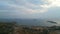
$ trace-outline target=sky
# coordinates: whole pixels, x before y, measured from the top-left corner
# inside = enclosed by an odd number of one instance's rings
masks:
[[[0,18],[27,18],[25,19],[30,18],[28,19],[37,18],[45,18],[50,19],[54,18],[59,19],[60,17],[60,0],[0,0]]]

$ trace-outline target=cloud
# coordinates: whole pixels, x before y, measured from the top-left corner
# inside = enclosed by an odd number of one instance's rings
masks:
[[[41,6],[40,4],[36,5],[27,1],[28,0],[19,0],[13,1],[11,0],[7,1],[7,0],[3,2],[8,3],[6,4],[12,8],[12,6],[14,10],[15,9],[17,11],[22,11],[24,14],[24,11],[27,15],[27,13],[30,14],[39,13],[43,13],[47,11],[45,10],[46,8]],[[12,3],[11,4],[11,2],[12,2]],[[39,5],[40,5],[40,6],[39,7]]]
[[[3,14],[4,10],[6,15],[7,12],[8,16],[10,16],[10,15],[14,17],[15,15],[15,17],[18,16],[20,17],[23,16],[21,17],[25,16],[30,17],[27,15],[31,15],[29,16],[34,17],[33,15],[35,15],[36,18],[37,15],[36,14],[42,14],[48,11],[49,8],[54,7],[60,7],[60,3],[59,0],[0,0],[0,12],[2,12],[3,13],[2,16],[4,13]],[[8,14],[8,13],[9,13],[10,14]],[[38,15],[38,16],[39,16],[40,15]]]
[[[60,0],[44,0],[49,4],[46,4],[50,7],[60,7]]]

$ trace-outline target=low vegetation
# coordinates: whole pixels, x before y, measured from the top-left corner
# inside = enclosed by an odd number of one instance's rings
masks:
[[[16,23],[2,23],[1,21],[0,26],[0,34],[54,34],[54,31],[55,33],[56,34],[55,30],[56,32],[56,30],[60,30],[60,26],[59,28],[51,27],[50,27],[47,29],[48,28],[42,28],[44,27],[39,28],[35,27],[37,28],[31,28],[24,26],[26,27],[21,26],[17,26]],[[50,30],[49,28],[51,28]]]

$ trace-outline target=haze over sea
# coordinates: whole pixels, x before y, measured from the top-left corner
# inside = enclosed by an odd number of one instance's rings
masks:
[[[11,23],[15,22],[20,25],[24,25],[33,26],[51,26],[55,25],[55,24],[47,22],[49,20],[45,19],[10,19],[12,18],[8,19],[4,18],[6,19],[0,19],[0,22],[6,22],[10,23],[11,21]]]
[[[36,25],[39,26],[37,25],[41,26],[39,25],[44,26],[49,26],[56,25],[60,26],[60,0],[0,0],[0,21],[4,22],[8,21],[6,22],[16,21],[18,24],[23,25]],[[57,24],[49,23],[46,21],[50,20],[48,21],[53,21],[57,22]]]

